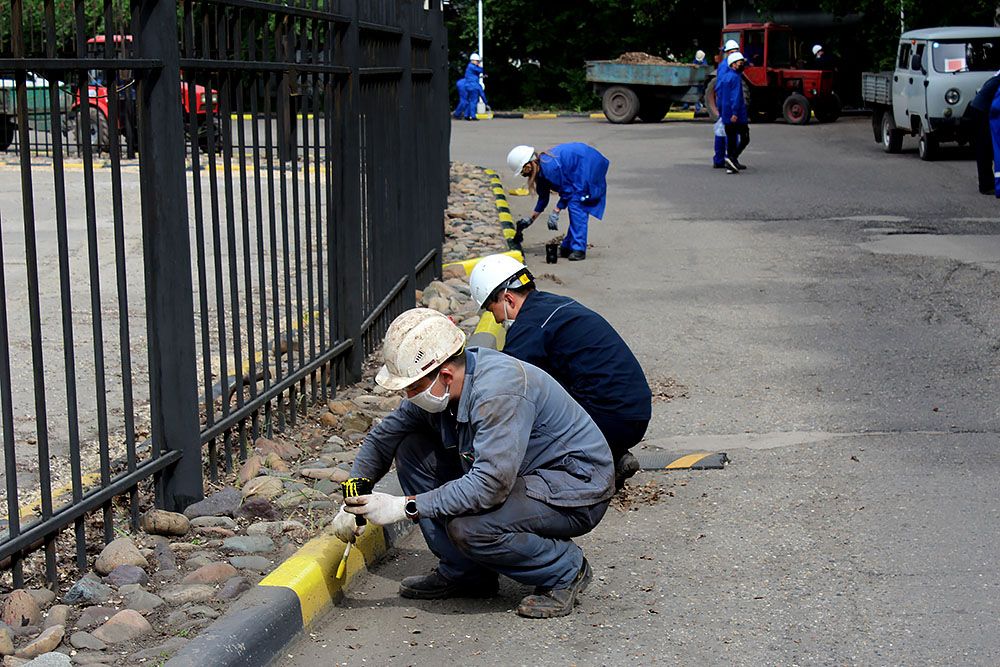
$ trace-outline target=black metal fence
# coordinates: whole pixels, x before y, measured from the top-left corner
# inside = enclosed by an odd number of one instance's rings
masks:
[[[325,399],[332,388],[360,378],[363,357],[376,348],[390,320],[413,303],[414,289],[438,275],[448,183],[447,47],[439,0],[292,0],[139,0],[131,10],[122,0],[14,0],[0,14],[0,77],[11,76],[0,89],[0,124],[12,130],[18,166],[0,173],[0,276],[0,387],[7,522],[0,557],[14,587],[37,575],[54,583],[61,560],[86,570],[88,532],[99,531],[107,542],[121,526],[138,523],[141,485],[152,485],[157,505],[177,510],[202,497],[205,473],[213,480],[245,456],[254,439],[294,424],[304,403]]]

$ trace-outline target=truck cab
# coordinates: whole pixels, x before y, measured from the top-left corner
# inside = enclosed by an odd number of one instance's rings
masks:
[[[967,107],[979,89],[1000,67],[1000,28],[978,27],[949,27],[915,30],[904,33],[900,38],[891,87],[891,115],[900,138],[905,132],[919,137],[919,154],[924,159],[932,159],[940,143],[946,141],[965,143],[971,139],[972,131],[964,119]]]

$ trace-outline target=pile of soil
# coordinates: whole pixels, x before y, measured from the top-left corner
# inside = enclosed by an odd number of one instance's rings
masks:
[[[626,52],[613,61],[614,63],[629,64],[644,64],[667,65],[668,61],[660,57],[643,52]]]

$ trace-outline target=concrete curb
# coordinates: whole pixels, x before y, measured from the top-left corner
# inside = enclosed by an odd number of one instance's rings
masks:
[[[200,633],[165,664],[169,667],[265,667],[276,658],[285,645],[340,600],[357,577],[383,558],[394,545],[414,528],[415,524],[406,520],[383,527],[369,526],[352,549],[344,577],[338,580],[335,576],[346,545],[327,531],[308,542],[245,595],[228,611]],[[397,495],[402,494],[395,473],[390,473],[376,486],[377,490]]]

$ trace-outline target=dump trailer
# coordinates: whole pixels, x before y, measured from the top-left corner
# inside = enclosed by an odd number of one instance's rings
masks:
[[[703,84],[713,70],[709,66],[675,63],[650,63],[634,64],[605,60],[601,61],[586,61],[586,80],[593,84],[596,94],[601,97],[603,114],[612,123],[626,124],[638,119],[643,122],[659,122],[665,117],[672,103],[694,104],[702,100]]]

